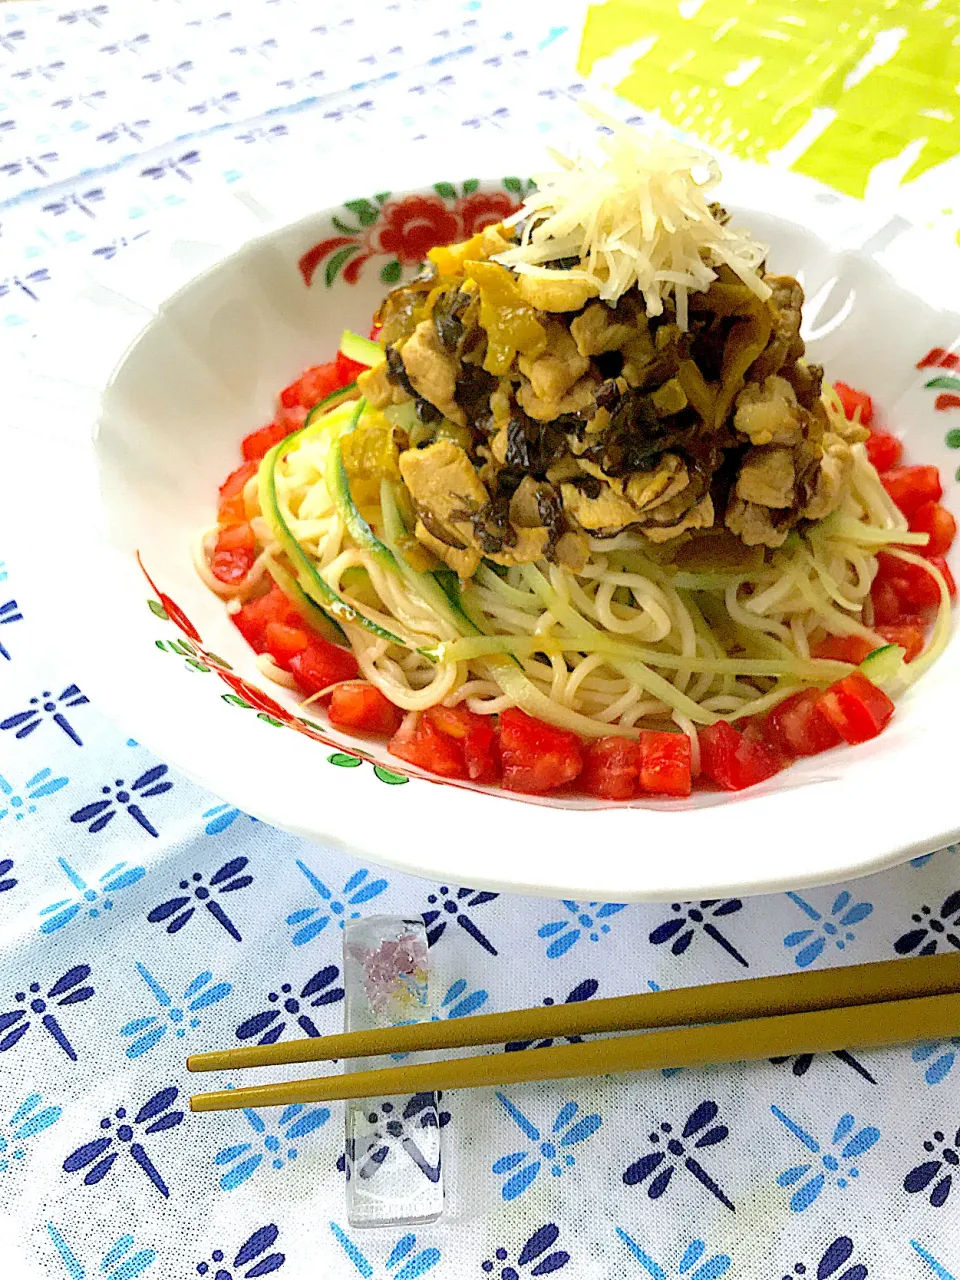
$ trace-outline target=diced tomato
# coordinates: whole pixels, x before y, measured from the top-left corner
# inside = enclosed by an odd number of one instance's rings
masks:
[[[924,504],[930,502],[938,502],[943,493],[938,469],[934,466],[895,466],[880,475],[881,482],[897,507],[909,518]]]
[[[853,672],[825,690],[818,703],[818,712],[839,734],[844,741],[850,744],[862,743],[878,735],[893,715],[894,705],[888,696],[860,672]]]
[[[882,626],[889,626],[907,622],[912,624],[921,620],[918,614],[910,612],[904,608],[899,596],[889,581],[875,579],[870,592],[873,608],[875,630]]]
[[[922,565],[908,562],[886,552],[880,552],[877,557],[878,571],[873,586],[888,584],[892,588],[900,603],[900,619],[877,618],[878,622],[898,621],[907,613],[917,613],[938,606],[940,599],[939,587],[934,577]],[[945,568],[945,562],[931,556],[929,561]],[[876,616],[877,610],[875,598],[874,603]]]
[[[291,432],[285,422],[272,422],[245,436],[242,442],[242,454],[245,459],[259,462],[271,448],[285,438]]]
[[[278,409],[276,420],[278,425],[284,427],[286,434],[291,434],[301,428],[304,424],[309,412],[308,407],[297,405],[289,409],[283,408]]]
[[[499,725],[500,750],[503,766],[503,785],[506,789],[533,794],[542,794],[572,781],[579,776],[583,767],[582,743],[576,734],[555,727],[528,715],[518,708],[509,708],[500,714]]]
[[[234,584],[242,581],[250,570],[256,558],[256,542],[251,526],[247,523],[230,525],[221,529],[211,559],[211,571],[218,580],[227,584]]]
[[[369,367],[361,362],[355,361],[338,351],[335,362],[340,386],[344,387],[355,381],[359,374],[365,371]]]
[[[816,755],[837,745],[840,741],[839,733],[816,711],[820,696],[820,690],[803,690],[791,695],[779,703],[760,719],[762,738],[770,748],[787,756],[800,757]]]
[[[427,717],[411,711],[404,718],[399,728],[388,744],[388,751],[397,757],[442,777],[463,779],[468,776],[460,743],[437,729]]]
[[[615,736],[609,736],[586,743],[583,755],[583,770],[580,776],[579,786],[589,794],[608,799],[625,800],[635,797],[639,789],[642,751],[638,741]]]
[[[916,509],[909,519],[909,528],[915,532],[927,533],[929,537],[928,544],[919,552],[926,556],[941,556],[952,546],[957,530],[957,524],[953,515],[945,508],[937,502],[927,502]]]
[[[856,409],[860,410],[859,420],[863,426],[868,427],[872,419],[873,413],[872,399],[868,393],[858,391],[841,382],[835,382],[834,388],[842,404],[845,416],[850,420],[854,419]]]
[[[337,362],[335,360],[326,364],[308,369],[300,378],[300,402],[303,407],[309,409],[345,384],[341,377]]]
[[[255,600],[248,601],[235,613],[231,615],[231,620],[254,650],[259,653],[264,651],[264,640],[266,627],[271,622],[286,620],[291,610],[289,602],[278,586],[274,585],[269,592]]]
[[[924,645],[924,635],[919,626],[910,623],[900,624],[877,625],[876,630],[887,643],[898,645],[905,650],[904,662],[910,662],[922,652]]]
[[[279,398],[279,403],[282,408],[289,409],[300,404],[300,379],[284,388],[281,392]]]
[[[944,577],[950,599],[952,600],[956,598],[957,590],[956,584],[952,574],[943,556],[937,555],[931,555],[928,558],[932,564],[936,566]],[[939,604],[939,594],[936,602]]]
[[[641,756],[640,779],[641,789],[646,792],[678,796],[687,796],[691,793],[692,779],[691,743],[687,734],[662,731],[642,731],[639,740]]]
[[[360,670],[352,651],[333,644],[318,635],[310,635],[307,647],[290,658],[287,667],[295,679],[299,688],[308,695],[320,693],[339,681],[354,679]]]
[[[240,524],[246,522],[245,506],[243,499],[243,491],[247,482],[258,470],[257,462],[247,461],[229,475],[220,487],[219,494],[218,521],[221,525]]]
[[[365,680],[351,680],[334,686],[329,707],[329,721],[338,726],[380,736],[390,737],[397,732],[403,719],[403,712],[386,698],[378,688]]]
[[[882,473],[896,466],[899,462],[902,455],[902,442],[893,434],[881,431],[872,431],[865,444],[868,459],[878,472]]]
[[[853,635],[827,635],[812,647],[811,656],[818,659],[831,659],[857,665],[870,653],[875,646],[865,638]]]
[[[464,707],[450,708],[439,705],[430,708],[424,713],[436,729],[459,742],[462,749],[468,777],[472,780],[483,783],[490,783],[499,780],[500,771],[494,726],[490,716],[474,714]]]
[[[287,622],[271,621],[265,626],[263,645],[264,651],[270,654],[281,668],[287,670],[291,659],[297,654],[303,652],[308,646],[310,639],[308,632],[301,627]]]
[[[738,791],[754,785],[778,772],[782,765],[781,758],[761,743],[747,738],[728,722],[721,720],[715,724],[699,729],[701,772],[727,790]]]

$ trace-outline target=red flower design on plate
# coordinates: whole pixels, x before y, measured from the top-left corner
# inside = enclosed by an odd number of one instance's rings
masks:
[[[516,211],[519,205],[504,193],[476,193],[466,197],[459,203],[458,210],[461,221],[463,239],[467,239],[489,226],[500,222]]]
[[[458,219],[438,196],[409,196],[403,200],[386,206],[383,210],[383,221],[379,231],[380,247],[384,252],[394,254],[401,263],[418,263],[423,261],[429,249],[455,241],[459,230]]]

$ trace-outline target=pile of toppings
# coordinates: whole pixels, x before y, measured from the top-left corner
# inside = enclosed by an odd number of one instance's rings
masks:
[[[417,541],[466,580],[484,559],[507,566],[545,559],[579,570],[589,555],[588,539],[633,530],[668,557],[695,539],[697,559],[750,559],[782,545],[793,528],[827,516],[839,503],[853,467],[850,446],[867,434],[855,423],[833,428],[821,401],[822,368],[805,363],[800,328],[803,291],[791,277],[767,275],[761,262],[747,281],[742,256],[726,253],[738,270],[703,251],[696,256],[708,278],[690,272],[690,294],[658,283],[654,315],[647,283],[633,284],[607,302],[579,267],[603,242],[612,280],[612,234],[596,239],[616,201],[611,193],[592,214],[580,206],[594,239],[580,228],[584,256],[554,260],[551,267],[529,271],[504,264],[539,240],[529,224],[489,227],[465,243],[431,250],[424,273],[388,294],[377,317],[386,361],[359,377],[360,391],[391,421],[398,468],[415,508]],[[634,238],[644,237],[645,210],[656,191],[652,231],[659,255],[688,252],[694,213],[703,205],[672,170],[685,216],[664,207],[671,174],[662,174],[638,195]],[[697,226],[725,228],[725,214],[715,206]],[[626,250],[626,232],[617,232],[625,260],[642,263]],[[610,160],[610,182],[626,180]],[[573,242],[560,238],[557,254]]]
[[[551,151],[559,170],[535,175],[536,189],[508,225],[522,225],[518,244],[495,255],[495,261],[525,275],[551,279],[558,269],[557,260],[575,259],[569,267],[570,278],[584,283],[599,299],[613,304],[631,289],[640,290],[648,317],[662,315],[665,296],[674,295],[679,326],[687,328],[687,293],[705,291],[717,277],[714,268],[723,263],[762,301],[771,292],[758,269],[766,255],[766,246],[729,227],[718,206],[709,204],[707,196],[721,178],[715,159],[662,133],[650,137],[587,106],[586,110],[610,131],[597,139],[598,159],[581,153],[573,160]]]

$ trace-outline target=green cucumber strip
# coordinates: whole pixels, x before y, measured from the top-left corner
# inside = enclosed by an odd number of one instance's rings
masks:
[[[907,651],[895,644],[888,644],[879,647],[871,652],[859,665],[859,670],[874,684],[884,687],[901,676]]]
[[[321,576],[303,551],[280,512],[276,490],[276,465],[281,452],[286,452],[292,442],[301,435],[304,428],[270,450],[262,461],[258,475],[259,494],[261,509],[294,569],[301,588],[309,599],[340,623],[355,623],[380,638],[404,648],[412,648],[408,643],[362,614],[339,595]]]
[[[373,368],[385,360],[385,350],[376,342],[359,335],[349,330],[344,330],[339,348],[341,353],[349,359]]]
[[[346,386],[331,393],[311,408],[304,422],[302,429],[314,424],[317,418],[321,416],[338,405],[354,397],[357,392],[357,385],[355,381]]]
[[[267,556],[265,561],[268,572],[276,584],[284,593],[308,625],[328,640],[343,647],[349,647],[349,642],[344,631],[336,621],[330,617],[311,600],[302,589],[295,577],[271,557]]]
[[[381,510],[384,526],[384,535],[394,566],[411,588],[435,610],[447,619],[461,635],[480,635],[480,630],[463,608],[459,600],[450,595],[436,573],[417,571],[406,561],[400,549],[400,540],[408,534],[397,502],[394,484],[386,478],[381,483]]]
[[[361,398],[347,428],[333,441],[327,458],[325,479],[331,498],[335,503],[354,542],[370,551],[384,568],[392,572],[401,572],[400,567],[392,551],[375,535],[353,500],[349,485],[349,479],[342,457],[342,436],[354,432],[366,406],[366,400]]]

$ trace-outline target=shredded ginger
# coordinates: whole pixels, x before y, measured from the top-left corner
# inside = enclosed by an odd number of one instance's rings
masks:
[[[597,138],[600,159],[581,154],[574,160],[550,150],[560,169],[535,176],[537,187],[507,223],[525,222],[520,244],[497,255],[494,260],[522,274],[554,278],[559,269],[543,265],[569,256],[579,258],[580,267],[562,271],[564,279],[586,281],[599,290],[599,298],[612,304],[636,284],[643,296],[648,317],[661,316],[665,297],[674,293],[678,325],[687,329],[687,294],[706,290],[717,277],[714,267],[725,263],[758,298],[767,299],[771,291],[757,271],[768,249],[742,232],[721,224],[711,209],[707,196],[720,180],[720,168],[711,156],[661,133],[649,136],[586,105],[584,109],[612,132]]]

